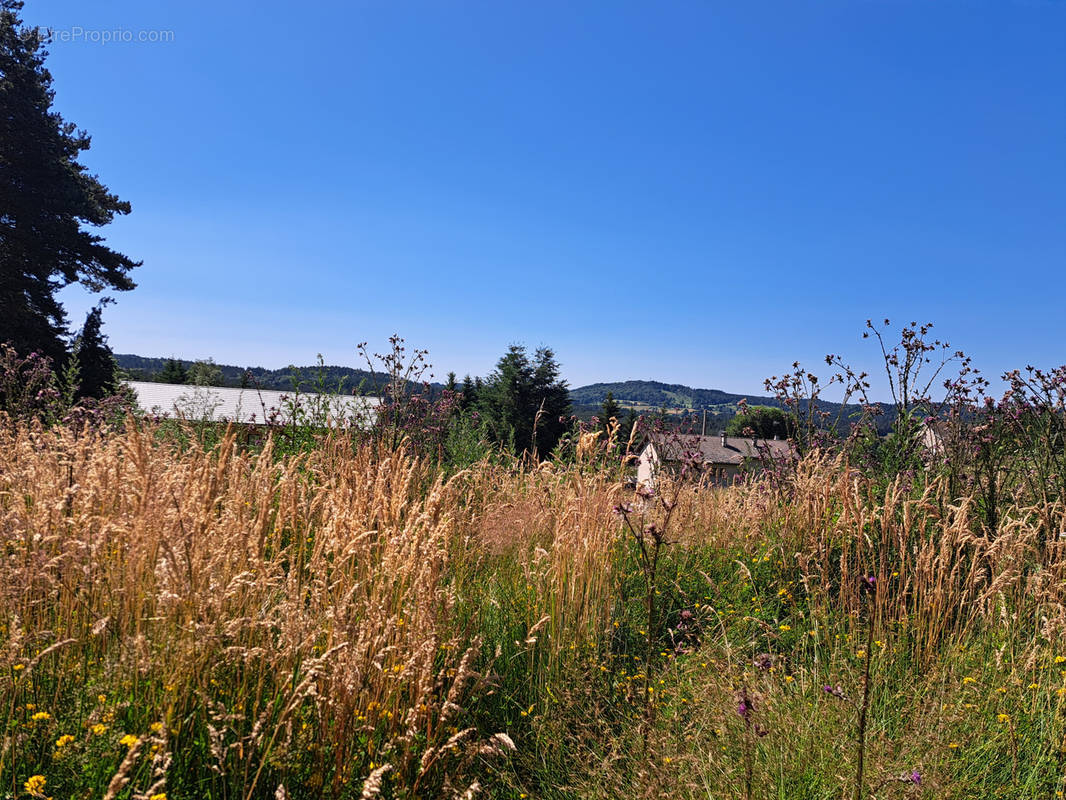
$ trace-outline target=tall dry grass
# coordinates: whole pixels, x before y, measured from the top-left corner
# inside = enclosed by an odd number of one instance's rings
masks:
[[[257,455],[237,451],[232,434],[208,452],[170,447],[149,426],[104,439],[77,439],[69,430],[5,429],[0,447],[0,501],[4,559],[0,565],[0,633],[5,637],[0,695],[12,721],[25,706],[53,709],[48,724],[14,727],[0,750],[0,772],[15,784],[18,766],[38,758],[52,733],[75,735],[79,742],[147,735],[153,723],[164,726],[183,766],[206,769],[218,785],[240,786],[245,797],[263,793],[266,777],[296,773],[317,789],[341,790],[389,763],[392,780],[419,790],[466,791],[454,779],[499,749],[495,732],[463,729],[466,699],[486,691],[492,652],[484,653],[478,619],[456,617],[464,592],[486,589],[470,579],[481,563],[508,560],[518,563],[531,595],[519,649],[528,656],[538,641],[590,630],[606,611],[605,555],[612,487],[549,470],[512,474],[489,465],[445,479],[416,458],[332,439],[307,455],[275,459],[269,445]]]
[[[807,668],[811,687],[845,668],[842,644],[813,645],[782,633],[778,624],[833,627],[846,639],[864,625],[860,578],[876,577],[878,635],[917,673],[944,662],[946,652],[989,630],[1014,664],[1032,666],[1063,645],[1066,541],[1038,536],[1044,525],[1065,526],[1062,507],[1013,508],[992,536],[973,523],[970,500],[951,498],[938,478],[912,485],[899,478],[883,492],[839,460],[817,454],[804,461],[787,489],[757,481],[725,489],[677,486],[661,588],[664,655],[681,608],[699,608],[703,626],[699,646],[633,667],[641,604],[633,600],[633,552],[612,509],[629,498],[612,472],[594,468],[590,441],[578,449],[578,463],[509,467],[486,462],[449,477],[407,454],[331,438],[302,456],[241,452],[230,434],[211,450],[175,447],[150,426],[130,425],[124,433],[93,439],[62,429],[2,426],[0,448],[0,704],[6,719],[0,751],[0,789],[18,796],[30,775],[43,775],[56,792],[104,794],[112,784],[133,797],[408,796],[460,796],[497,791],[508,797],[535,781],[542,796],[591,772],[581,729],[614,738],[598,747],[615,785],[665,779],[625,750],[624,720],[632,719],[631,695],[615,687],[640,670],[664,670],[691,683],[681,664],[709,646],[727,661],[688,697],[729,693],[753,656],[766,649]]]

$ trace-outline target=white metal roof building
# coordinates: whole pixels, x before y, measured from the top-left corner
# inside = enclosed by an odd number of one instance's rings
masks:
[[[327,420],[332,424],[353,424],[364,426],[370,423],[380,402],[380,398],[343,395],[283,392],[268,390],[170,384],[150,382],[130,381],[126,383],[135,393],[139,410],[148,414],[156,414],[196,421],[230,422],[248,424],[307,422],[323,425]]]

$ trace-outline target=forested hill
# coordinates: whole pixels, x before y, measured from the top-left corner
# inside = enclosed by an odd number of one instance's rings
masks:
[[[385,380],[382,375],[373,376],[368,370],[333,365],[292,367],[277,369],[250,366],[246,367],[211,363],[221,376],[221,380],[212,380],[211,384],[235,387],[246,386],[269,390],[312,392],[318,391],[320,379],[326,392],[348,394],[361,387],[360,393],[376,394]],[[114,354],[119,366],[131,380],[161,380],[161,375],[170,359],[158,357],[147,357],[131,354]],[[192,369],[196,363],[185,359],[173,359],[187,370]]]
[[[624,406],[637,407],[700,410],[717,410],[725,406],[735,407],[738,402],[743,400],[752,405],[779,406],[778,402],[773,398],[763,396],[734,394],[715,389],[698,389],[678,384],[668,384],[655,381],[632,380],[621,382],[591,384],[571,390],[571,397],[574,403],[580,405],[596,405],[603,402],[608,392],[612,393],[615,400]]]
[[[622,409],[631,409],[638,414],[655,412],[664,409],[672,416],[682,416],[688,413],[707,412],[705,421],[708,430],[722,430],[737,412],[739,402],[743,400],[750,406],[762,406],[781,407],[781,403],[774,397],[755,395],[735,394],[716,389],[699,389],[679,384],[670,384],[654,381],[631,380],[631,381],[592,384],[574,389],[570,393],[575,412],[584,419],[598,414],[609,391]],[[861,410],[859,405],[849,405],[841,411],[840,404],[819,399],[818,407],[834,419],[841,413],[841,420],[857,419]],[[892,407],[886,404],[883,416],[877,417],[876,426],[879,432],[886,434],[894,416]],[[806,403],[800,403],[800,413],[806,412]]]

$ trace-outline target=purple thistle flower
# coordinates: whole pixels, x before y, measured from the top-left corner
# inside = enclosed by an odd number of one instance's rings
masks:
[[[747,722],[751,722],[751,716],[755,710],[754,703],[748,694],[746,688],[736,693],[737,709],[737,714]]]

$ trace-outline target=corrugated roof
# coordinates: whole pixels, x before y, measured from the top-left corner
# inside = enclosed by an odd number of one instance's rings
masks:
[[[655,436],[654,443],[667,460],[680,460],[682,455],[690,452],[698,455],[702,463],[720,465],[741,465],[746,459],[759,458],[767,453],[775,459],[787,457],[791,451],[789,443],[783,440],[759,439],[743,437],[684,435]]]
[[[298,394],[268,390],[180,385],[149,382],[129,381],[125,383],[136,393],[138,408],[145,413],[154,413],[193,420],[226,421],[241,423],[260,423],[272,418],[280,423],[286,424],[293,421],[292,416],[310,413],[317,415],[319,411],[328,411],[330,419],[355,422],[362,424],[368,423],[380,402],[379,398],[306,393]]]

